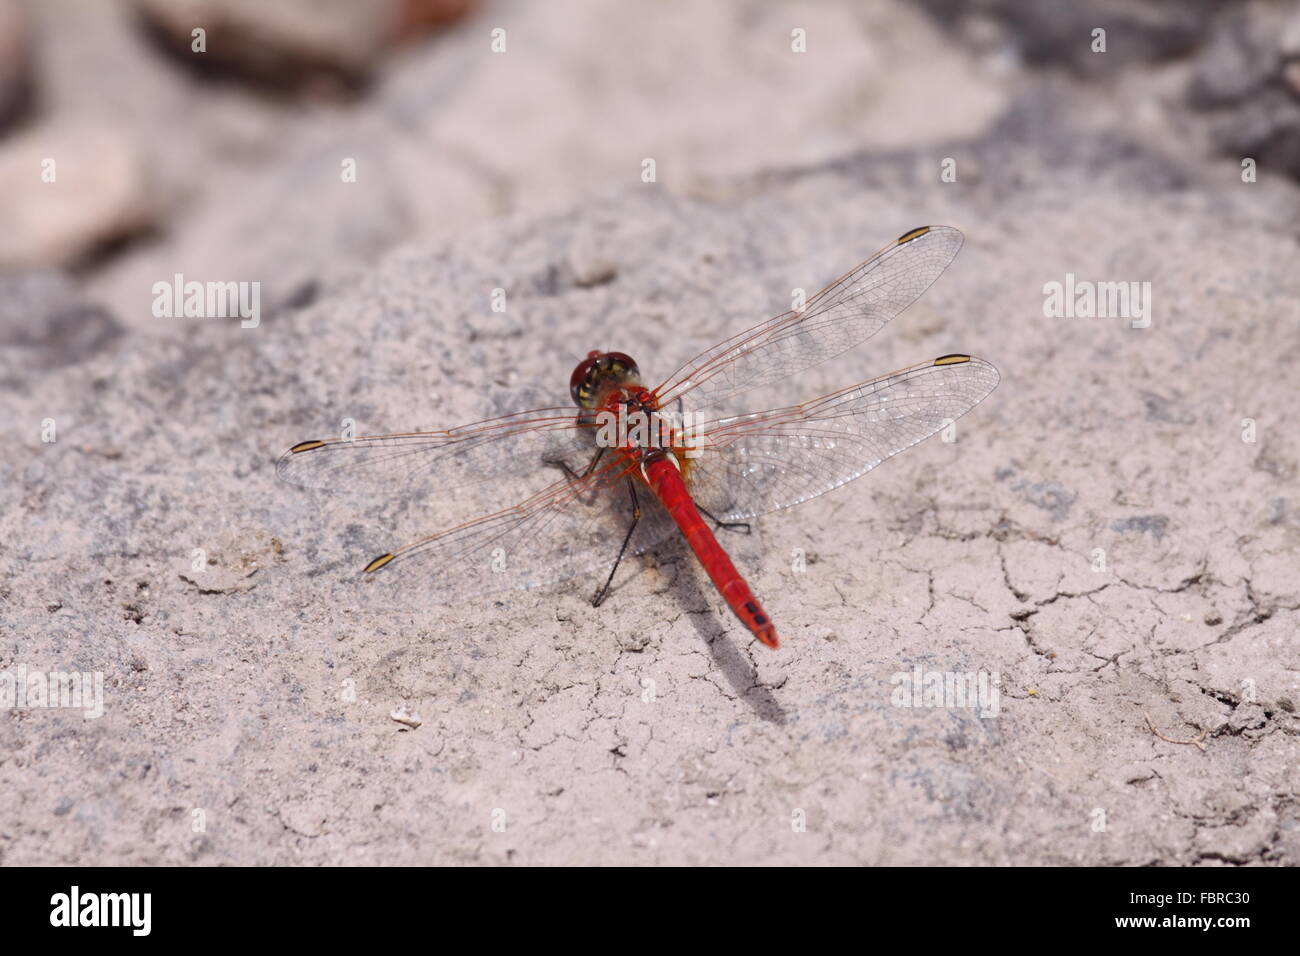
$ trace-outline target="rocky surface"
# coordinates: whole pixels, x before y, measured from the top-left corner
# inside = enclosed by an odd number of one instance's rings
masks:
[[[1068,77],[1031,78],[993,52],[963,52],[915,15],[881,6],[869,22],[899,33],[856,41],[899,58],[966,72],[972,106],[962,123],[896,104],[942,102],[954,83],[919,67],[913,89],[864,85],[833,116],[895,116],[889,130],[847,127],[737,95],[779,66],[712,65],[740,118],[723,129],[642,111],[589,144],[571,134],[582,106],[539,66],[530,91],[567,133],[545,138],[521,109],[472,118],[464,97],[419,114],[421,81],[481,46],[490,14],[402,65],[372,93],[386,107],[320,115],[279,136],[258,132],[276,107],[223,108],[246,128],[258,174],[237,199],[235,167],[214,159],[183,216],[165,201],[162,234],[72,277],[38,270],[5,279],[0,358],[9,440],[0,459],[0,670],[101,672],[104,715],[29,706],[0,714],[0,754],[9,796],[0,806],[0,863],[1031,863],[1255,865],[1300,863],[1298,511],[1293,496],[1300,454],[1285,371],[1300,353],[1297,187],[1268,168],[1249,184],[1201,130],[1179,139],[1189,62],[1162,76],[1119,78],[1099,93]],[[932,439],[863,479],[724,539],[785,638],[776,653],[752,643],[681,547],[671,542],[626,565],[607,604],[591,609],[592,582],[447,604],[433,579],[407,578],[391,607],[356,585],[356,567],[451,502],[323,499],[275,481],[274,459],[288,444],[356,422],[360,432],[450,425],[513,409],[540,394],[562,403],[572,364],[591,347],[633,353],[650,379],[832,278],[894,236],[927,221],[963,229],[967,247],[924,298],[868,344],[754,404],[814,394],[949,351],[971,351],[997,364],[1003,383],[945,442]],[[294,199],[292,216],[256,218],[298,170],[337,165],[339,130],[365,127],[384,145],[394,103],[451,143],[494,141],[494,179],[467,162],[467,206],[439,229],[406,185],[422,136],[404,154],[375,149],[394,172],[355,195],[316,185],[322,208],[349,202],[362,224]],[[227,264],[221,278],[260,278],[283,304],[249,330],[233,319],[156,319],[138,287],[179,271],[185,249]],[[1046,317],[1044,286],[1067,279],[1150,282],[1150,320]],[[999,675],[997,715],[966,707],[898,706],[896,673]],[[637,82],[679,104],[691,74],[609,43],[578,76],[637,62]],[[744,124],[765,112],[790,127],[750,158]],[[690,158],[648,185],[637,166],[646,153]],[[167,196],[187,182],[174,155],[149,160]],[[435,148],[429,190],[448,189]],[[143,103],[123,127],[144,128],[153,108]],[[944,158],[956,160],[957,182],[939,180]]]

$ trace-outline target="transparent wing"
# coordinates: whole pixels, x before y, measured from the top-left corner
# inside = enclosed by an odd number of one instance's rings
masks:
[[[592,593],[602,584],[633,524],[633,506],[627,482],[634,465],[614,454],[587,477],[561,479],[517,505],[476,519],[404,545],[374,559],[365,569],[375,581],[367,583],[387,608],[423,599],[409,578],[424,577],[432,587],[428,596],[438,603],[460,599],[480,600],[484,592],[509,588],[528,588],[591,573]],[[652,547],[673,533],[675,525],[646,489],[638,484],[640,512],[626,555],[638,554]]]
[[[961,232],[949,226],[929,226],[911,230],[810,299],[802,311],[785,313],[727,340],[687,362],[654,391],[663,408],[685,396],[693,410],[708,408],[750,389],[779,382],[850,349],[869,338],[914,301],[938,278],[960,250],[963,240]]]
[[[561,464],[581,474],[596,453],[595,422],[580,420],[580,410],[571,406],[533,410],[449,430],[302,442],[282,454],[276,471],[283,480],[309,489],[367,493],[363,503],[370,512],[357,518],[343,501],[333,497],[321,502],[316,523],[350,554],[375,535],[362,529],[376,519],[413,531],[417,528],[444,528],[371,560],[361,598],[385,609],[445,604],[461,600],[478,603],[487,591],[538,586],[592,572],[592,592],[603,582],[634,522],[628,484],[629,462],[612,449],[603,454],[589,474],[562,477]],[[639,488],[640,515],[625,553],[630,556],[646,551],[672,534],[676,526],[647,490]],[[402,499],[387,510],[371,500],[377,491]],[[358,553],[355,571],[361,573],[364,553]],[[501,509],[512,498],[521,503]]]
[[[996,368],[986,361],[962,355],[949,355],[860,384],[803,404],[700,424],[701,454],[686,465],[687,483],[695,502],[722,520],[739,520],[795,505],[844,484],[945,427],[982,401],[1000,381]]]
[[[287,482],[309,489],[401,495],[447,491],[481,482],[541,475],[553,476],[544,462],[560,461],[579,469],[594,455],[593,426],[579,422],[577,408],[570,406],[526,411],[449,430],[305,441],[287,450],[277,462],[277,475]],[[506,495],[521,492],[516,486],[498,490]]]

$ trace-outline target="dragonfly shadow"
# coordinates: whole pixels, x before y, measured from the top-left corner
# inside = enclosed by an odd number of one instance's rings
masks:
[[[726,633],[710,637],[702,615],[691,615],[692,623],[705,640],[715,663],[736,692],[755,713],[762,720],[779,725],[787,724],[788,715],[767,686],[758,682],[758,675],[752,663],[741,651],[731,636]],[[771,653],[764,648],[763,653]]]
[[[710,595],[716,592],[706,586],[700,570],[690,565],[694,559],[687,553],[674,556],[678,565],[673,584],[668,590],[683,607],[704,607],[707,613],[687,613],[690,622],[707,647],[716,666],[737,694],[762,720],[783,726],[788,720],[787,713],[768,687],[761,683],[755,666],[737,641],[748,639],[748,634],[728,612],[725,619],[714,612]],[[759,647],[759,653],[774,653],[766,648]]]

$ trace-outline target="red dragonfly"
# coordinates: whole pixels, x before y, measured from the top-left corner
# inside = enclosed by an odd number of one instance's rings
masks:
[[[592,351],[572,373],[570,388],[575,405],[530,410],[446,430],[304,441],[284,452],[276,467],[280,478],[307,488],[396,493],[473,517],[383,554],[363,568],[367,576],[397,566],[422,566],[447,599],[480,595],[490,586],[528,587],[610,567],[592,604],[604,601],[622,557],[644,551],[679,530],[729,607],[759,641],[777,648],[777,629],[707,523],[748,528],[745,519],[798,504],[844,484],[945,427],[983,400],[1000,380],[992,364],[969,355],[949,354],[796,405],[709,419],[708,413],[750,389],[778,384],[863,342],[919,297],[952,261],[963,243],[960,231],[944,225],[912,229],[807,301],[805,305],[732,337],[686,362],[654,388],[643,386],[637,364],[624,353]]]

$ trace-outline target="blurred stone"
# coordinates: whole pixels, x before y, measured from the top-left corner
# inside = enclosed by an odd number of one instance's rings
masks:
[[[6,183],[0,198],[0,270],[28,267],[67,265],[82,262],[106,245],[128,238],[149,226],[152,218],[147,176],[142,155],[127,137],[111,128],[72,119],[39,126],[0,144],[0,182]]]
[[[315,72],[332,72],[348,76],[362,75],[372,63],[392,22],[386,7],[340,0],[290,0],[269,4],[254,0],[136,0],[138,7],[159,30],[175,54],[192,59],[197,67],[223,67],[267,81],[288,80]],[[193,50],[195,29],[205,30],[203,52]]]
[[[402,35],[410,35],[430,28],[442,26],[468,13],[476,4],[477,0],[399,0],[397,5],[399,13],[398,32]]]
[[[4,125],[20,110],[28,92],[30,63],[29,48],[29,31],[22,11],[15,0],[0,0],[0,126]]]
[[[968,43],[986,36],[990,20],[1007,31],[1022,60],[1035,66],[1067,66],[1078,72],[1096,74],[1137,63],[1164,60],[1187,54],[1199,44],[1218,5],[1211,0],[1078,0],[1066,4],[1055,0],[926,0],[921,4],[942,24],[964,35]],[[1094,52],[1092,31],[1099,28],[1106,30],[1106,52]]]
[[[78,363],[111,345],[124,331],[108,310],[84,298],[73,281],[62,273],[50,271],[36,271],[0,277],[0,349],[14,350],[22,356],[22,364],[30,368],[46,369]]]
[[[1188,94],[1194,107],[1209,108],[1233,104],[1264,86],[1279,68],[1280,56],[1278,45],[1280,18],[1270,16],[1267,23],[1262,10],[1253,11],[1243,6],[1224,14],[1196,58],[1194,76]]]
[[[473,0],[382,0],[360,3],[350,0],[279,0],[274,4],[256,0],[136,0],[137,7],[173,52],[202,68],[223,68],[256,80],[296,86],[324,76],[353,81],[366,77],[386,45],[394,40],[458,18],[473,5]],[[194,29],[206,30],[204,52],[194,51]]]
[[[465,193],[472,184],[453,167],[422,153],[412,158],[395,143],[391,149],[375,149],[367,143],[380,141],[378,131],[344,140],[320,133],[284,149],[274,164],[248,183],[238,203],[221,199],[196,205],[168,231],[167,242],[139,247],[100,270],[89,282],[90,288],[132,327],[155,334],[189,336],[189,323],[157,320],[151,312],[153,282],[170,279],[177,272],[199,281],[255,281],[260,283],[261,312],[266,317],[302,306],[339,285],[411,233],[411,209],[404,193],[415,174],[406,168],[417,162],[446,189],[459,184]],[[344,163],[355,164],[356,182],[344,178]],[[448,215],[457,210],[448,202]],[[470,208],[459,215],[474,216]]]
[[[159,55],[130,16],[117,23],[105,12],[119,7],[50,4],[40,29],[63,85],[51,84],[59,103],[89,104],[115,117],[143,148],[166,143],[149,155],[153,197],[167,219],[162,242],[133,244],[87,278],[93,292],[130,328],[187,335],[185,324],[157,322],[148,311],[151,284],[178,271],[203,280],[258,279],[266,312],[301,302],[311,287],[327,298],[331,286],[409,236],[459,234],[505,212],[553,207],[587,190],[639,180],[641,157],[660,156],[659,183],[701,196],[733,174],[811,162],[867,147],[902,148],[972,135],[987,127],[1006,106],[1005,83],[950,46],[925,15],[908,7],[870,9],[859,14],[843,3],[811,9],[799,25],[817,38],[816,56],[795,56],[784,39],[790,28],[777,10],[755,20],[725,3],[694,10],[612,6],[602,3],[559,7],[523,6],[511,17],[512,32],[529,39],[494,57],[478,25],[396,57],[362,99],[342,109],[259,95],[238,84],[196,81]],[[646,45],[666,48],[704,72],[664,71],[636,56]],[[888,85],[902,91],[901,104],[862,94]],[[357,182],[340,183],[340,162],[357,159]],[[580,279],[597,286],[608,274],[602,265]],[[762,97],[748,96],[756,70],[764,77]],[[932,91],[961,89],[961,100]],[[113,62],[129,64],[103,78]]]
[[[1288,86],[1297,97],[1300,97],[1300,59],[1287,64],[1283,71],[1283,74]]]
[[[1256,2],[1226,9],[1216,23],[1212,38],[1197,58],[1188,97],[1190,107],[1208,117],[1211,142],[1217,151],[1234,159],[1255,158],[1262,171],[1278,171],[1300,180],[1300,68],[1295,61],[1300,47],[1300,9]]]

